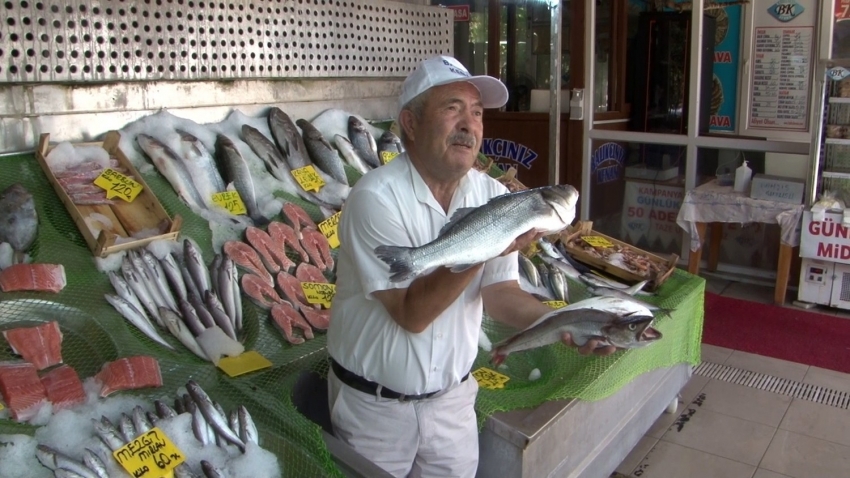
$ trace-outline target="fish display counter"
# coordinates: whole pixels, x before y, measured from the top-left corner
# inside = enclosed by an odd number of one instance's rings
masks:
[[[0,396],[0,476],[53,476],[55,469],[83,470],[82,476],[129,476],[146,466],[173,469],[176,476],[382,476],[379,470],[329,434],[325,383],[328,367],[325,336],[335,279],[335,221],[346,194],[364,172],[392,160],[400,151],[397,137],[351,114],[335,110],[307,122],[276,109],[258,119],[234,112],[223,124],[201,125],[159,112],[120,129],[121,161],[65,143],[44,149],[41,163],[33,153],[0,158],[0,212],[3,244],[0,248]],[[558,470],[576,470],[572,476],[591,476],[628,451],[639,431],[669,404],[698,360],[704,281],[678,270],[635,306],[651,320],[640,325],[637,342],[610,357],[584,357],[558,343],[529,349],[504,347],[512,331],[485,318],[473,374],[481,386],[477,404],[481,433],[481,476],[536,476]],[[578,273],[553,249],[523,265],[523,287],[559,308],[591,298],[588,275]],[[122,214],[122,200],[95,182],[100,177],[113,178],[112,186],[142,185],[168,218],[181,218],[178,228],[161,216],[147,227],[124,228],[134,218]],[[137,440],[160,443],[178,458],[145,463],[129,460]],[[107,248],[92,247],[89,238],[103,237],[104,230],[115,232]],[[620,287],[611,281],[595,289]],[[126,458],[125,473],[115,464]]]

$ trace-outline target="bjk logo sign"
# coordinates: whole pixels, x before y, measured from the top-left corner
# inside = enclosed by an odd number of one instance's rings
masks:
[[[454,22],[468,22],[470,19],[470,9],[469,5],[456,5],[452,6],[447,6],[454,11]]]

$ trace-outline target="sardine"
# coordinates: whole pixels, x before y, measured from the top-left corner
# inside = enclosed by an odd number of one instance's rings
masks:
[[[191,207],[198,209],[206,209],[206,203],[195,185],[191,174],[182,160],[172,149],[158,140],[146,134],[140,134],[136,137],[138,143],[144,152],[150,157],[157,169],[169,182],[178,195]]]
[[[360,120],[355,116],[349,116],[348,123],[348,138],[360,158],[369,166],[374,169],[382,165],[378,155],[378,148],[375,140],[372,134]]]
[[[215,430],[216,433],[219,434],[229,442],[238,446],[241,451],[245,452],[245,443],[229,428],[226,416],[222,416],[214,407],[211,399],[201,387],[194,381],[190,380],[186,385],[187,390],[205,418]]]
[[[84,464],[52,448],[42,444],[36,446],[36,457],[42,465],[52,470],[64,469],[75,473],[86,478],[99,478],[93,470],[89,470]]]
[[[183,244],[184,255],[183,256],[184,267],[188,270],[200,297],[203,297],[204,292],[211,288],[211,280],[208,269],[205,265],[201,254],[192,242],[188,239],[184,239]]]
[[[104,297],[123,317],[140,331],[152,340],[170,349],[175,349],[168,342],[164,340],[153,325],[143,313],[139,311],[131,304],[119,296],[105,293]]]
[[[89,448],[85,448],[83,455],[83,464],[89,469],[95,473],[98,478],[109,478],[105,463],[98,454]]]
[[[161,308],[160,313],[169,331],[188,349],[203,360],[209,360],[203,352],[195,337],[178,315],[166,308]]]
[[[341,154],[346,163],[354,168],[362,174],[366,174],[371,169],[368,164],[364,161],[354,149],[354,148],[350,141],[344,136],[338,134],[334,136],[334,144]]]
[[[0,242],[8,242],[14,251],[13,263],[22,263],[26,252],[32,245],[37,235],[38,221],[38,214],[35,208],[35,203],[32,195],[22,184],[14,183],[0,193]]]
[[[246,443],[253,443],[259,445],[259,433],[255,423],[247,409],[244,405],[240,405],[237,410],[239,421],[239,437]]]
[[[229,185],[231,184],[238,193],[244,204],[250,218],[256,226],[267,224],[268,220],[261,213],[252,175],[245,160],[239,152],[235,144],[226,135],[218,134],[216,142],[216,152],[219,166],[224,172],[224,176]]]
[[[180,267],[173,255],[170,253],[160,260],[160,263],[168,281],[171,286],[171,290],[175,293],[177,301],[184,300],[187,298],[187,288],[180,271]]]
[[[458,272],[498,256],[504,252],[518,236],[532,230],[556,232],[568,226],[575,217],[575,208],[579,195],[576,189],[569,185],[558,185],[539,188],[501,195],[478,207],[458,209],[436,239],[420,247],[380,246],[375,249],[376,255],[390,266],[391,281],[398,282],[416,276],[433,267],[444,266],[451,267],[452,272]]]
[[[213,203],[212,198],[213,194],[225,191],[225,184],[215,164],[213,156],[200,140],[188,132],[177,129],[177,133],[180,137],[182,152],[180,157],[183,161],[191,175],[194,184],[207,207],[212,207]]]
[[[118,429],[121,434],[126,442],[130,442],[138,436],[134,425],[131,417],[125,413],[122,413],[118,425]]]
[[[348,185],[348,180],[340,156],[337,152],[311,123],[304,119],[298,119],[295,124],[302,129],[302,136],[309,155],[313,163],[335,180],[341,183]]]
[[[399,154],[405,151],[400,139],[391,130],[386,130],[377,141],[377,150],[378,158],[383,165]]]
[[[575,345],[582,346],[592,339],[599,340],[601,345],[613,345],[619,348],[633,348],[646,346],[662,338],[662,334],[651,326],[654,318],[648,309],[638,304],[611,297],[597,297],[578,302],[545,314],[529,327],[495,346],[493,350],[492,362],[497,365],[501,364],[510,353],[541,347],[561,341],[564,333],[569,332]]]

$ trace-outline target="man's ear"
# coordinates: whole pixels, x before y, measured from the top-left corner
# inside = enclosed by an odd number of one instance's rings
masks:
[[[415,130],[416,118],[414,114],[409,110],[404,110],[400,111],[399,118],[399,124],[400,128],[404,131],[406,138],[411,141],[415,141]]]

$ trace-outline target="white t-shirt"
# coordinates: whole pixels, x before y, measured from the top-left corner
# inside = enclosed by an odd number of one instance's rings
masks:
[[[406,155],[402,154],[388,164],[370,172],[358,181],[345,203],[339,226],[340,248],[338,257],[336,291],[332,306],[328,342],[328,353],[346,369],[392,390],[409,395],[428,393],[444,389],[458,383],[470,369],[476,356],[483,306],[480,292],[483,287],[499,282],[519,280],[516,253],[488,261],[457,300],[420,334],[407,332],[393,320],[380,301],[371,296],[374,291],[408,287],[413,279],[395,283],[389,281],[389,266],[375,255],[374,249],[380,245],[421,246],[435,239],[457,209],[482,205],[491,198],[508,192],[504,185],[473,168],[461,181],[446,214]]]

